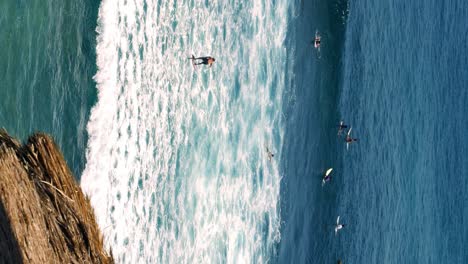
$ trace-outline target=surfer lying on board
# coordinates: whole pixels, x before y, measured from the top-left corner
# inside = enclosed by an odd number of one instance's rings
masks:
[[[351,138],[348,134],[345,139],[346,142],[349,143],[350,143],[358,141],[358,139],[356,138]]]
[[[271,160],[274,156],[274,155],[268,148],[267,146],[266,148],[268,159],[270,162]]]
[[[345,128],[348,128],[348,126],[344,124],[344,123],[342,120],[338,126],[338,135],[342,135],[341,134]]]
[[[338,232],[338,231],[345,227],[345,226],[346,225],[342,224],[339,223],[340,217],[339,215],[336,222],[335,231],[335,236]]]
[[[193,60],[193,64],[196,65],[202,65],[200,64],[209,65],[211,67],[214,62],[215,62],[215,58],[209,56],[207,57],[200,57],[196,58],[192,55],[191,59]],[[201,62],[196,62],[196,60],[201,60]]]
[[[321,36],[319,34],[318,30],[316,30],[315,35],[315,37],[313,41],[314,47],[317,49],[319,49],[321,44]]]
[[[354,142],[356,142],[359,140],[356,138],[352,138],[350,135],[352,130],[352,126],[348,131],[346,137],[345,136],[345,141],[347,145],[347,148],[350,146],[348,145]]]
[[[315,39],[315,43],[314,44],[316,48],[320,47],[321,42],[321,38],[320,37],[316,37]]]
[[[327,182],[331,180],[331,173],[333,169],[334,168],[331,168],[327,170],[323,176],[322,181],[322,186]]]

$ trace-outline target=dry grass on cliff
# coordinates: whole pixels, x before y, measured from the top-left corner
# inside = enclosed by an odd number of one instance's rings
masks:
[[[94,214],[88,198],[81,191],[57,146],[50,137],[44,134],[36,134],[28,139],[27,144],[23,146],[9,136],[5,131],[0,130],[0,242],[0,252],[13,252],[8,254],[0,253],[0,260],[17,263],[18,258],[27,263],[113,263],[112,257],[104,248],[102,235],[96,223]]]

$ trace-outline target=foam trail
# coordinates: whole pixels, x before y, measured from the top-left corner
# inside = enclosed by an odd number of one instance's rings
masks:
[[[287,1],[277,1],[273,7],[270,1],[123,1],[104,1],[99,10],[97,58],[98,71],[95,77],[99,94],[98,102],[92,111],[87,128],[89,135],[86,167],[81,179],[81,186],[90,196],[106,241],[119,263],[259,263],[269,261],[280,238],[279,188],[281,178],[278,169],[279,152],[271,163],[266,159],[265,144],[276,152],[282,149],[284,125],[281,109],[285,77],[286,50],[283,44],[286,30]],[[212,69],[200,67],[195,71],[186,58],[192,53],[199,55],[213,55],[217,60]]]

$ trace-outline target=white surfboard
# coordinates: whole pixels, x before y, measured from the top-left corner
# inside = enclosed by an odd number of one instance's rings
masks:
[[[336,236],[337,234],[337,233],[342,227],[339,223],[340,217],[339,215],[336,222],[335,233]]]
[[[190,58],[188,58],[192,60],[192,64],[194,68],[195,69],[196,69],[195,60],[195,56],[192,54]]]
[[[320,43],[321,42],[317,43],[317,40],[320,41],[321,41],[321,37],[318,32],[318,30],[316,30],[314,42],[314,47],[318,50],[320,50]]]
[[[351,133],[352,127],[350,127],[350,129],[347,134],[347,137],[349,137]],[[345,143],[347,144],[347,151],[349,148],[350,142]]]
[[[324,186],[326,182],[325,177],[327,176],[332,172],[333,168],[329,168],[326,172],[324,176],[323,175],[322,183],[322,187]]]

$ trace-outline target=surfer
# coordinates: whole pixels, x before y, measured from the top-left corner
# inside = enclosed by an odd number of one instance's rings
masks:
[[[338,126],[338,135],[342,135],[341,134],[345,128],[348,128],[348,126],[343,123],[345,122],[341,121],[340,120],[340,124]]]
[[[348,134],[345,139],[346,142],[349,143],[356,142],[359,140],[356,138],[351,138]]]
[[[345,141],[347,145],[347,148],[349,148],[349,144],[354,143],[352,142],[357,142],[358,140],[357,138],[353,138],[350,136],[352,128],[353,127],[351,127],[348,132],[345,138]]]
[[[314,45],[315,48],[318,49],[320,48],[321,41],[321,37],[318,32],[318,29],[315,34],[315,37],[313,41]]]
[[[315,48],[319,48],[321,43],[321,39],[320,36],[316,36],[318,37],[315,37],[314,44]]]
[[[205,65],[209,65],[210,68],[215,61],[215,58],[209,56],[207,57],[200,57],[196,58],[192,55],[193,56],[189,59],[192,59],[194,65],[199,65],[203,64]],[[196,62],[197,60],[201,60],[200,62]]]
[[[327,170],[323,177],[322,182],[322,186],[327,182],[331,180],[331,173],[333,169],[334,168],[331,168]]]
[[[335,234],[336,236],[337,232],[343,228],[345,228],[343,227],[346,225],[342,224],[339,223],[340,217],[339,215],[336,222],[335,230]]]
[[[347,148],[348,149],[349,149],[349,145],[354,142],[356,142],[359,140],[356,138],[352,138],[348,135],[350,134],[348,134],[345,139],[346,144]]]
[[[268,148],[267,146],[266,148],[268,159],[270,162],[271,160],[274,156],[274,155]]]

